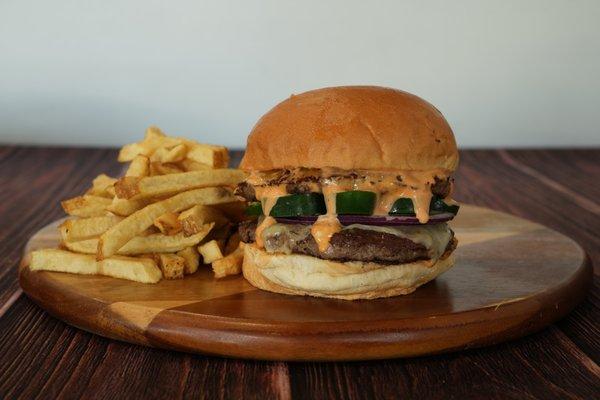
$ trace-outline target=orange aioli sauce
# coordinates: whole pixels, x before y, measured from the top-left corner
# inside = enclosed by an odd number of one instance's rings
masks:
[[[362,190],[376,192],[377,198],[373,215],[387,215],[396,200],[400,198],[408,198],[412,200],[416,216],[420,223],[427,223],[429,219],[429,208],[432,196],[431,189],[436,177],[444,178],[450,176],[450,171],[436,169],[427,171],[366,171],[360,174],[365,177],[356,179],[350,178],[324,178],[323,183],[307,182],[312,192],[323,192],[327,210],[326,214],[320,216],[311,228],[311,233],[317,243],[320,251],[325,251],[329,245],[332,236],[342,229],[336,214],[336,199],[337,193],[351,190]],[[269,216],[271,210],[278,198],[287,194],[286,184],[271,186],[255,186],[256,196],[261,203],[266,216],[257,228],[256,235],[256,244],[260,247],[264,247],[261,235],[264,229],[276,223],[275,219]],[[252,184],[267,184],[261,173],[254,172],[248,181]],[[327,176],[334,173],[334,169],[322,169],[322,175]],[[450,194],[446,200],[450,201]],[[397,180],[399,175],[402,180]]]
[[[286,185],[282,184],[283,185],[255,187],[256,199],[262,202],[261,203],[265,217],[261,223],[257,226],[255,234],[255,243],[260,248],[264,248],[264,241],[262,237],[263,231],[276,223],[275,219],[269,215],[278,198],[287,194]]]
[[[347,190],[343,186],[332,182],[325,182],[322,186],[322,191],[324,196],[327,212],[325,215],[319,216],[317,220],[311,227],[311,234],[315,240],[320,251],[324,252],[329,246],[330,241],[333,235],[341,230],[342,226],[337,218],[336,207],[336,199],[337,193]]]

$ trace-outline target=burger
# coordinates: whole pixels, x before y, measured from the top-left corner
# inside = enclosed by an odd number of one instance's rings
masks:
[[[239,233],[244,243],[243,276],[257,288],[278,293],[347,299],[369,299],[407,294],[451,268],[457,241],[447,222],[457,214],[458,206],[451,198],[453,182],[452,175],[458,164],[458,153],[453,132],[442,114],[433,106],[417,96],[395,89],[372,86],[346,86],[319,89],[292,96],[276,105],[257,122],[248,138],[246,152],[239,167],[249,176],[235,191],[249,202],[246,212],[253,217],[239,225]]]

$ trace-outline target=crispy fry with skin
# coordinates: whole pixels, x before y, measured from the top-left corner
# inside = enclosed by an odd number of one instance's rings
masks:
[[[235,198],[229,189],[221,188],[212,188],[196,189],[181,193],[161,201],[151,204],[132,214],[111,228],[100,237],[97,256],[100,259],[113,255],[130,240],[152,225],[157,217],[168,212],[179,212],[198,204],[208,205],[234,201]]]
[[[235,169],[220,169],[218,170],[210,170],[186,172],[167,175],[154,176],[142,178],[130,177],[126,177],[119,179],[115,185],[116,194],[119,198],[132,199],[162,196],[198,188],[220,186],[234,186],[246,178],[243,171]]]

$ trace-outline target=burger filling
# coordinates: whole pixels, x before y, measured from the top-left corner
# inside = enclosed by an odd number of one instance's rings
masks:
[[[451,200],[452,182],[448,171],[441,170],[423,171],[348,171],[331,168],[318,170],[299,168],[252,173],[247,182],[238,186],[236,193],[250,201],[247,213],[258,218],[240,225],[240,235],[245,242],[255,242],[258,247],[270,253],[303,254],[329,260],[375,262],[381,264],[396,264],[424,260],[435,261],[446,256],[456,247],[456,240],[452,231],[445,222],[453,217],[458,210],[458,205]]]
[[[310,225],[276,223],[263,230],[261,234],[265,251],[270,253],[303,254],[324,259],[340,261],[352,261],[375,262],[381,264],[399,264],[422,260],[437,260],[454,250],[456,243],[453,231],[444,223],[422,226],[403,226],[395,227],[371,226],[356,224],[345,226],[338,232],[332,235],[328,246],[324,251],[320,250],[312,234]],[[257,221],[247,221],[239,225],[239,232],[243,242],[250,243],[255,242]]]

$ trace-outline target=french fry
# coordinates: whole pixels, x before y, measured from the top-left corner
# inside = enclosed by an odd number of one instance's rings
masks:
[[[114,197],[112,201],[105,209],[110,212],[119,216],[126,217],[143,208],[149,204],[149,199],[137,199],[133,200],[121,199]]]
[[[186,158],[176,164],[185,171],[188,172],[193,171],[197,171],[211,169],[213,168],[210,165],[199,163],[195,161]]]
[[[85,194],[96,196],[111,198],[114,196],[114,192],[113,185],[117,180],[108,176],[104,174],[96,176],[92,182],[92,187]]]
[[[177,164],[172,163],[152,162],[150,164],[150,176],[160,176],[165,175],[176,174],[184,172],[181,168],[179,168]]]
[[[245,179],[245,172],[235,169],[220,169],[218,170],[210,170],[186,172],[161,176],[154,176],[142,178],[130,177],[126,177],[119,179],[115,185],[115,189],[118,197],[127,199],[138,198],[157,197],[194,189],[199,188],[219,186],[233,186]]]
[[[65,250],[55,249],[42,249],[31,252],[31,261],[29,267],[32,271],[50,271],[74,273],[74,274],[103,275],[145,283],[156,283],[161,279],[162,275],[160,270],[152,259],[144,258],[134,258],[117,256],[100,261],[96,261],[93,255],[77,254]]]
[[[188,158],[199,163],[206,164],[214,168],[225,168],[228,166],[229,160],[228,152],[226,147],[196,143],[188,144],[189,148],[187,155]]]
[[[199,266],[200,256],[196,248],[192,246],[193,247],[188,247],[176,253],[177,255],[181,257],[185,260],[184,273],[187,274],[192,274],[196,272]]]
[[[218,243],[216,240],[212,240],[199,246],[198,247],[198,252],[202,255],[204,264],[209,264],[215,261],[224,257],[224,256]]]
[[[104,197],[89,195],[84,195],[69,199],[61,202],[62,207],[67,214],[80,217],[94,217],[106,215],[106,207],[111,204],[112,200]]]
[[[124,176],[144,177],[149,175],[150,161],[148,157],[143,155],[137,155],[131,162]]]
[[[212,267],[214,274],[215,278],[219,279],[229,275],[236,275],[242,273],[242,267],[244,254],[243,247],[243,243],[240,243],[240,246],[234,251],[230,254],[225,257],[212,262]]]
[[[178,218],[181,224],[185,236],[192,235],[199,231],[204,224],[212,222],[214,223],[216,228],[219,228],[228,222],[222,213],[218,210],[210,206],[204,206],[198,205],[180,213]]]
[[[61,246],[68,250],[76,253],[92,255],[96,254],[99,240],[98,238],[92,238],[88,239],[75,241],[65,241],[61,242]]]
[[[145,138],[140,142],[130,144],[126,145],[119,151],[118,162],[128,162],[133,160],[137,155],[151,156],[159,147],[174,147],[182,143],[182,139],[166,136],[159,128],[152,126],[146,130]]]
[[[164,214],[160,216],[154,220],[154,225],[159,229],[162,234],[167,235],[174,235],[182,231],[182,224],[178,217],[177,213],[170,212]]]
[[[183,143],[171,148],[162,147],[157,149],[151,157],[151,161],[157,161],[161,163],[176,163],[185,159],[187,152],[187,147]]]
[[[194,235],[186,237],[180,234],[169,236],[161,234],[152,234],[145,236],[137,236],[133,238],[118,250],[116,254],[123,255],[135,255],[153,253],[167,253],[176,252],[188,247],[196,245],[206,237],[212,227],[212,224],[206,224],[203,230]],[[98,248],[99,238],[92,238],[90,239],[75,241],[65,241],[61,244],[69,250],[79,253],[90,254],[96,254]]]
[[[117,216],[103,216],[99,217],[94,217],[82,219],[70,219],[63,222],[59,227],[63,241],[76,241],[83,240],[99,236],[113,226],[122,220],[122,218]]]
[[[118,250],[118,254],[127,255],[131,255],[149,253],[169,253],[176,252],[188,247],[196,245],[205,238],[212,228],[213,224],[206,224],[203,230],[194,235],[186,237],[181,234],[168,236],[160,234],[154,234],[143,237],[137,235]]]
[[[116,225],[112,227],[100,237],[97,255],[98,259],[109,257],[114,254],[130,240],[152,225],[155,219],[168,212],[178,212],[190,208],[195,205],[199,204],[208,205],[234,201],[235,199],[230,190],[223,188],[218,188],[212,187],[210,188],[196,189],[181,193],[161,201],[149,205],[125,218]]]
[[[158,258],[160,268],[165,279],[183,279],[184,275],[185,265],[185,260],[183,257],[173,254],[159,254]]]

